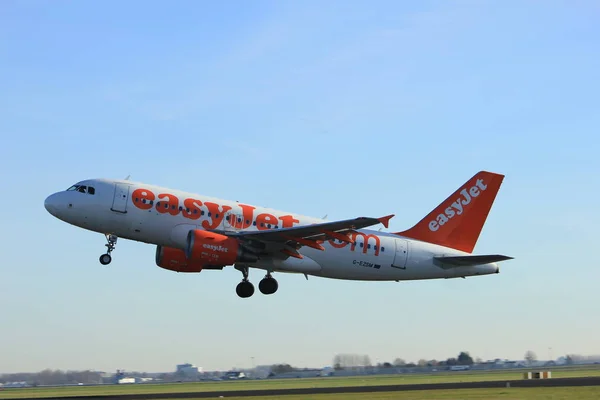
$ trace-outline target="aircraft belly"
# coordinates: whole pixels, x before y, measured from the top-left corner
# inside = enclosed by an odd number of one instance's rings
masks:
[[[286,272],[303,273],[315,275],[319,274],[322,269],[321,265],[311,258],[305,255],[302,259],[299,259],[294,257],[290,257],[284,260],[276,259],[267,259],[259,261],[254,265],[258,268],[282,272]]]
[[[318,273],[313,274],[323,277],[337,279],[376,281],[397,279],[398,272],[391,269],[391,265],[393,258],[393,253],[366,254],[361,251],[352,251],[349,246],[345,248],[335,248],[331,246],[324,245],[325,249],[324,251],[308,248],[302,248],[301,253],[313,259],[322,266],[322,270]]]

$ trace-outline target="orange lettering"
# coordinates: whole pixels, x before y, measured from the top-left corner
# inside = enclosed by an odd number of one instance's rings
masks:
[[[206,202],[203,204],[207,207],[210,220],[206,220],[202,222],[202,227],[205,229],[214,229],[220,225],[224,217],[226,212],[232,209],[231,207],[227,206],[222,206],[222,210],[219,210],[220,205],[210,202]]]
[[[278,224],[278,220],[274,215],[265,213],[263,214],[259,214],[256,218],[256,225],[258,230],[265,230],[273,228],[274,226]]]
[[[152,201],[154,201],[155,197],[154,193],[148,190],[139,188],[132,193],[131,197],[134,205],[138,208],[145,210],[152,208]]]
[[[169,194],[164,194],[162,193],[158,195],[159,199],[167,198],[167,201],[156,201],[156,208],[159,213],[168,213],[172,215],[177,215],[179,212],[179,199],[175,195]]]
[[[371,234],[366,235],[366,234],[359,232],[355,232],[351,234],[351,238],[355,241],[355,243],[353,243],[351,247],[351,251],[354,251],[356,246],[356,241],[358,235],[362,236],[363,240],[363,253],[367,253],[368,245],[368,240],[371,238],[375,239],[375,256],[379,256],[380,246],[380,240],[378,236]]]
[[[299,220],[295,219],[294,218],[292,215],[285,215],[287,216],[282,216],[278,218],[282,221],[282,227],[285,228],[293,227],[294,223],[294,222],[299,223]]]
[[[183,217],[195,220],[200,218],[201,214],[201,208],[202,202],[199,200],[189,198],[184,200],[184,205],[185,209],[182,210]]]

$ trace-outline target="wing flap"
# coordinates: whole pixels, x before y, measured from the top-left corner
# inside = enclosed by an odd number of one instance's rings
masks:
[[[502,255],[472,255],[468,256],[437,256],[433,258],[441,262],[455,266],[472,266],[485,264],[513,259],[513,257]]]
[[[394,215],[390,215],[380,218],[364,217],[360,217],[352,219],[329,222],[287,228],[256,231],[222,232],[224,234],[244,240],[257,240],[261,241],[285,243],[289,241],[295,241],[299,244],[303,245],[307,245],[307,241],[326,240],[332,238],[339,238],[339,236],[357,229],[360,229],[381,223],[387,226],[389,221]]]

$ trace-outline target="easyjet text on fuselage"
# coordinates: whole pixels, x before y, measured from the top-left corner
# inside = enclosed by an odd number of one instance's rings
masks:
[[[200,223],[204,229],[209,230],[216,229],[226,218],[233,229],[243,230],[255,225],[257,230],[265,230],[281,228],[291,228],[301,222],[292,215],[277,216],[269,213],[259,213],[255,215],[256,207],[244,204],[236,204],[242,212],[234,212],[231,206],[223,205],[208,201],[203,201],[189,197],[181,201],[179,197],[170,193],[162,193],[156,194],[151,190],[143,188],[136,188],[131,195],[131,200],[134,206],[142,210],[148,210],[155,208],[157,212],[174,216],[181,215],[186,218],[193,220],[199,219],[203,216],[208,217]],[[366,234],[359,231],[349,234],[354,243],[350,245],[350,250],[355,252],[358,237],[362,237],[362,253],[366,254],[373,244],[373,255],[378,256],[381,250],[380,237],[374,234]],[[329,239],[329,244],[338,250],[347,246],[346,242],[338,243],[333,239]],[[322,240],[317,242],[324,243]]]

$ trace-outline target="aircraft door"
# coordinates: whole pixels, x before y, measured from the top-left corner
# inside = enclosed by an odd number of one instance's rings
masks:
[[[114,196],[112,205],[111,210],[116,212],[125,213],[127,212],[127,206],[129,194],[130,186],[129,184],[117,183],[116,182]]]
[[[408,241],[401,239],[394,239],[395,245],[395,249],[394,260],[392,264],[392,267],[400,269],[406,269],[406,265],[408,256]]]
[[[223,219],[223,229],[229,231],[237,231],[241,229],[243,225],[243,216],[235,213],[230,210],[225,213],[225,217]]]

